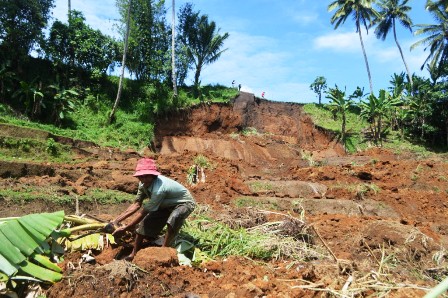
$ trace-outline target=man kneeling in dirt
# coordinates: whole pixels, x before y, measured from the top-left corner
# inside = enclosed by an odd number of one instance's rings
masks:
[[[135,244],[132,253],[124,259],[131,261],[141,247],[144,238],[151,240],[156,239],[164,227],[167,226],[163,245],[164,247],[171,246],[174,239],[178,233],[185,220],[195,208],[195,201],[188,189],[179,183],[158,173],[154,159],[143,158],[138,161],[135,174],[133,176],[139,179],[138,191],[135,202],[131,205],[111,223],[114,226],[130,216],[140,209],[145,198],[150,200],[143,205],[143,209],[139,212],[138,216],[127,225],[118,228],[112,233],[115,235],[132,228],[137,224]]]

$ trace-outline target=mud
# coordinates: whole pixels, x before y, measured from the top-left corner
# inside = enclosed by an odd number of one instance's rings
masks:
[[[410,154],[396,154],[385,149],[375,148],[348,156],[335,136],[314,125],[299,104],[270,102],[242,92],[233,103],[201,106],[159,119],[156,125],[156,138],[152,147],[143,152],[122,152],[113,148],[100,148],[93,144],[64,140],[65,144],[71,144],[80,157],[71,164],[3,162],[0,168],[0,187],[23,191],[34,186],[50,188],[54,194],[83,195],[89,188],[112,189],[132,194],[136,192],[137,183],[131,174],[140,155],[155,158],[162,173],[188,186],[199,204],[211,209],[219,220],[229,218],[245,227],[252,220],[262,222],[276,219],[273,215],[263,217],[245,212],[235,203],[243,199],[257,204],[253,208],[285,214],[297,218],[304,216],[312,243],[328,253],[328,257],[301,262],[285,259],[263,262],[233,256],[205,263],[198,267],[179,266],[175,250],[168,248],[148,247],[138,253],[133,264],[113,259],[123,247],[115,246],[96,254],[96,264],[85,264],[65,267],[64,280],[46,289],[47,297],[328,297],[335,294],[330,290],[341,291],[350,276],[359,281],[359,297],[370,297],[384,294],[390,297],[420,297],[442,277],[446,263],[446,249],[448,237],[448,164],[444,155],[433,155],[423,158]],[[0,198],[2,204],[1,217],[64,209],[71,214],[74,210],[74,203],[49,204],[48,200],[14,203],[5,198]],[[126,205],[102,205],[84,202],[80,207],[81,211],[109,220],[124,210]],[[205,156],[212,166],[205,170],[205,181],[194,185],[187,184],[187,172],[199,154]],[[33,135],[22,130],[4,129],[8,136],[23,137]],[[78,263],[79,254],[68,255],[64,265]]]

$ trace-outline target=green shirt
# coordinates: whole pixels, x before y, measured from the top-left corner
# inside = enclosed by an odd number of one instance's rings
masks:
[[[189,190],[179,183],[169,178],[162,175],[158,175],[154,180],[152,184],[147,188],[144,187],[143,183],[139,182],[138,190],[135,201],[142,203],[145,198],[149,198],[148,202],[144,204],[144,210],[147,212],[155,211],[161,209],[172,207],[182,203],[190,202],[195,203],[194,199],[190,193]]]

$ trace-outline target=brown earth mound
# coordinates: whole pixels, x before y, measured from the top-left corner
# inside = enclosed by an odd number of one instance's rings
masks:
[[[122,152],[112,148],[100,148],[88,143],[72,143],[80,159],[70,164],[0,162],[0,186],[23,191],[34,186],[50,188],[54,194],[84,194],[89,188],[112,189],[135,194],[137,181],[131,176],[138,158],[143,155],[155,158],[163,174],[188,185],[199,204],[206,206],[215,212],[217,219],[227,218],[244,226],[250,221],[275,221],[279,216],[304,217],[309,233],[310,243],[326,252],[326,256],[305,262],[284,259],[274,260],[267,263],[234,257],[203,263],[200,267],[179,266],[174,249],[150,247],[138,252],[133,264],[113,259],[122,247],[111,247],[96,256],[96,265],[78,264],[79,255],[71,254],[66,257],[65,279],[49,288],[46,293],[49,297],[323,297],[356,294],[361,297],[384,295],[391,297],[422,297],[446,272],[446,247],[448,239],[448,165],[442,156],[419,159],[411,155],[403,156],[378,148],[347,156],[335,136],[315,126],[299,104],[270,102],[243,92],[232,103],[205,105],[158,119],[153,149],[142,153]],[[50,204],[46,201],[17,204],[0,197],[3,206],[0,217],[19,216],[28,213],[65,209],[69,214],[74,212],[74,203]],[[80,206],[81,211],[108,220],[124,210],[125,205],[104,205],[85,203]],[[213,167],[205,170],[203,181],[193,185],[187,184],[187,172],[199,154],[205,156]],[[8,136],[25,137],[41,135],[15,129],[2,129]],[[235,202],[252,202],[251,213]],[[263,211],[268,216],[261,216],[253,210]]]

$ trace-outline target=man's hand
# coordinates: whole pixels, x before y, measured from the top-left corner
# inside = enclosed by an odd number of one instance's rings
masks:
[[[110,222],[103,228],[104,232],[109,233],[113,233],[116,229],[116,224],[115,226],[114,222]]]
[[[120,237],[128,228],[128,226],[124,226],[120,227],[116,229],[115,230],[112,234],[113,236],[117,236]]]

